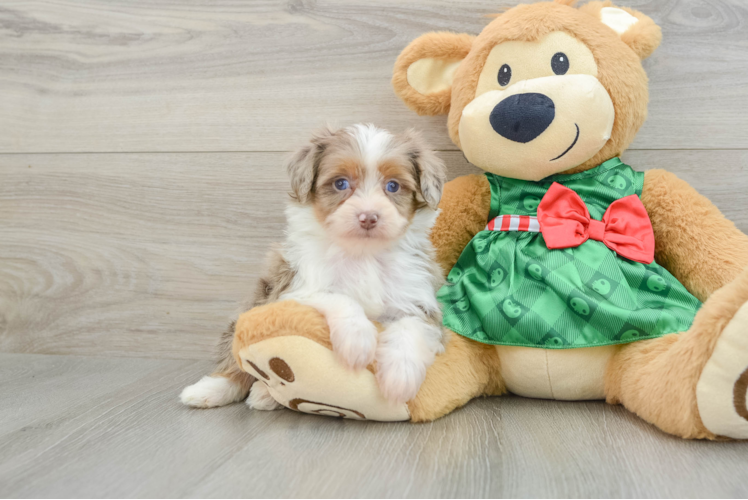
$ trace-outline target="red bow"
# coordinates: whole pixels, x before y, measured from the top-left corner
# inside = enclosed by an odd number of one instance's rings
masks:
[[[592,219],[585,204],[575,191],[554,182],[541,201],[537,209],[538,222],[548,249],[559,249],[579,246],[589,239],[603,242],[606,246],[624,258],[646,264],[653,262],[655,245],[652,225],[645,208],[638,196],[630,195],[615,201],[608,207],[601,221]]]

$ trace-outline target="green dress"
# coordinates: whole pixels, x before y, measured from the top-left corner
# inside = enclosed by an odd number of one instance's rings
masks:
[[[559,349],[620,344],[688,330],[701,303],[666,270],[656,263],[643,264],[622,258],[599,241],[589,240],[574,248],[549,250],[540,232],[494,231],[485,230],[478,233],[465,248],[437,296],[443,307],[444,325],[455,332],[482,343]],[[618,158],[613,158],[593,169],[576,174],[551,176],[538,182],[518,180],[486,174],[491,187],[490,220],[499,215],[535,215],[538,204],[554,181],[574,190],[586,204],[592,218],[600,221],[606,209],[613,201],[632,194],[641,195],[644,174],[633,170]]]

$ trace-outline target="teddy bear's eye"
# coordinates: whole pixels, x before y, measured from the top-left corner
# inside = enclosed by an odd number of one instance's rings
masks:
[[[562,75],[568,72],[569,66],[569,61],[567,56],[562,52],[558,52],[552,57],[551,61],[551,65],[553,72],[557,75]]]
[[[503,64],[500,68],[498,74],[498,83],[502,86],[506,86],[510,82],[512,73],[509,65]]]

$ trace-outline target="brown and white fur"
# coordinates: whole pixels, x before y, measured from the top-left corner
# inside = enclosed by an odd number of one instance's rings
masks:
[[[286,242],[271,253],[269,272],[259,283],[254,305],[289,299],[315,307],[327,318],[333,350],[341,361],[352,369],[361,369],[376,361],[379,388],[390,401],[406,402],[415,396],[435,355],[443,351],[444,341],[441,325],[441,313],[434,294],[442,282],[442,271],[436,263],[429,235],[435,220],[445,178],[445,166],[413,130],[397,136],[371,125],[356,125],[340,130],[324,129],[290,159],[287,166],[292,188],[291,199],[286,211],[288,223]],[[237,366],[231,354],[232,325],[222,341],[223,360],[214,374],[185,389],[180,397],[184,404],[201,407],[219,406],[243,399],[252,386],[247,403],[256,409],[275,409],[277,405],[263,384],[253,384],[254,379]],[[379,333],[372,321],[381,323],[385,329]]]

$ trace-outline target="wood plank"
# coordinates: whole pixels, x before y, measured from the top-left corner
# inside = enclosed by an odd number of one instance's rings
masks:
[[[251,435],[276,419],[280,414],[270,413],[252,415],[244,405],[237,405],[214,412],[188,409],[177,401],[178,392],[186,385],[194,382],[210,368],[210,363],[172,360],[156,360],[3,354],[0,358],[0,396],[4,402],[0,422],[0,497],[170,497],[183,495],[197,484],[200,479],[245,445]]]
[[[213,410],[194,410],[181,406],[175,398],[181,386],[195,380],[207,367],[206,362],[0,354],[0,477],[0,496],[5,497],[546,497],[746,497],[748,490],[744,477],[748,442],[685,441],[663,434],[621,408],[600,402],[574,403],[507,397],[478,400],[440,420],[427,424],[356,422],[299,414],[290,411],[258,412],[239,404]]]
[[[6,156],[0,159],[2,175],[0,221],[0,343],[1,349],[19,352],[129,354],[195,358],[211,357],[216,335],[224,329],[244,298],[253,291],[255,279],[271,242],[282,238],[284,196],[287,186],[280,165],[282,154],[253,155],[68,155]]]
[[[281,240],[284,225],[283,208],[287,186],[280,153],[223,153],[219,154],[108,154],[0,155],[0,311],[0,351],[57,354],[135,356],[198,359],[211,359],[215,340],[252,290],[270,243]],[[667,168],[683,177],[716,203],[743,231],[748,231],[748,212],[744,195],[748,190],[748,151],[633,151],[624,158],[637,168]],[[457,152],[443,153],[452,177],[477,171]]]
[[[414,38],[430,30],[447,30],[478,33],[487,22],[486,15],[516,4],[516,0],[477,0],[466,2],[421,0],[399,1],[330,0],[194,1],[165,0],[105,2],[101,0],[41,0],[36,2],[4,1],[0,13],[3,28],[0,45],[0,152],[286,151],[324,121],[345,124],[367,120],[397,131],[415,125],[440,149],[454,149],[446,134],[444,117],[418,118],[395,97],[390,85],[391,69],[397,54]],[[725,0],[695,3],[690,0],[619,0],[619,4],[637,7],[663,25],[664,44],[645,64],[651,80],[650,118],[632,147],[640,149],[748,148],[748,114],[748,87],[743,84],[748,68],[748,11],[743,0]]]
[[[741,477],[748,451],[748,443],[714,443],[686,441],[665,435],[618,406],[613,407],[602,402],[574,403],[508,397],[477,400],[436,422],[425,424],[365,424],[325,420],[321,416],[316,423],[299,422],[295,416],[281,418],[255,437],[244,448],[209,475],[190,496],[216,498],[227,497],[398,498],[566,498],[742,496],[747,489]],[[256,452],[272,448],[270,455]]]

